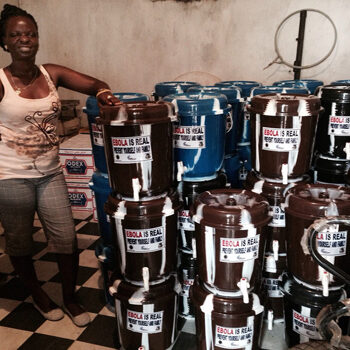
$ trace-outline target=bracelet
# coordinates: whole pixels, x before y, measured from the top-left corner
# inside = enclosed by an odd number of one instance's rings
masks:
[[[96,92],[96,97],[97,97],[101,94],[106,93],[104,92],[108,92],[112,93],[113,92],[109,89],[106,88],[98,90],[97,94]]]

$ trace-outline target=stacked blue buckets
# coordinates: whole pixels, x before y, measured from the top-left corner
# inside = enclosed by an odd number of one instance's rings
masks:
[[[98,223],[101,239],[100,243],[95,247],[95,254],[99,261],[103,278],[104,290],[106,305],[111,311],[114,311],[114,299],[108,292],[110,277],[115,267],[115,252],[113,246],[111,229],[108,215],[104,212],[104,205],[108,197],[112,190],[110,186],[103,138],[102,127],[96,123],[96,119],[99,115],[99,108],[95,97],[88,96],[84,110],[87,115],[89,124],[90,133],[93,155],[96,169],[89,183],[90,188],[93,190],[95,198]],[[139,93],[130,93],[113,93],[117,98],[124,102],[135,101],[146,101],[150,99],[147,95]]]

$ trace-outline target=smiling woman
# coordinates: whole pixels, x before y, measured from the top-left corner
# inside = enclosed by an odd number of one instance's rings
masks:
[[[113,105],[121,103],[112,93],[109,87],[105,82],[59,65],[53,64],[36,65],[35,61],[39,46],[38,26],[33,16],[18,7],[6,4],[1,14],[0,23],[0,46],[11,55],[12,63],[0,71],[0,220],[5,232],[6,250],[16,271],[32,294],[34,305],[46,319],[56,321],[64,316],[63,312],[42,289],[36,275],[31,256],[33,247],[32,232],[34,216],[36,211],[42,223],[48,243],[48,250],[56,254],[58,264],[62,279],[63,309],[77,326],[85,326],[90,322],[90,318],[78,301],[75,294],[75,288],[79,258],[76,245],[76,237],[68,193],[62,172],[58,154],[59,140],[57,133],[57,125],[61,104],[57,90],[60,86],[96,97],[99,105]]]

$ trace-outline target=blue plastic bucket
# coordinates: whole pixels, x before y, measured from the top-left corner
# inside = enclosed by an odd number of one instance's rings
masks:
[[[241,88],[233,86],[229,87],[221,86],[217,86],[212,86],[190,87],[187,92],[214,92],[224,94],[227,98],[228,102],[232,107],[231,113],[228,116],[226,128],[227,131],[225,141],[225,154],[230,154],[236,150],[238,142],[240,138],[240,131],[242,128],[241,124],[243,119],[243,109],[244,101],[241,95]]]
[[[87,114],[90,132],[91,141],[93,154],[94,158],[95,166],[97,170],[103,173],[108,173],[107,164],[105,154],[103,137],[102,130],[102,126],[96,124],[96,118],[99,114],[99,109],[96,98],[93,96],[89,96],[86,101],[86,105],[82,112]],[[147,95],[140,93],[126,92],[124,93],[113,93],[113,95],[120,99],[120,100],[124,102],[135,101],[146,101],[150,99]]]
[[[271,85],[273,86],[264,86],[256,87],[251,90],[250,98],[260,94],[273,93],[293,93],[304,94],[308,94],[310,93],[309,89],[304,86],[288,86],[280,85],[282,86],[275,85]]]
[[[277,86],[296,87],[305,87],[309,90],[311,94],[314,94],[317,87],[324,85],[323,81],[312,79],[302,79],[298,80],[281,80],[273,83],[273,85]],[[287,92],[290,93],[297,93],[295,92]]]
[[[162,99],[166,96],[179,93],[185,93],[188,89],[192,87],[197,87],[201,85],[195,82],[179,81],[168,81],[166,82],[162,82],[158,83],[155,85],[155,89],[154,96],[156,101],[160,99]]]
[[[241,164],[241,162],[238,154],[232,154],[230,155],[225,155],[224,164],[224,168],[227,178],[228,183],[230,183],[232,189],[233,188],[240,188],[239,181],[239,171]]]
[[[237,80],[233,80],[231,81],[225,81],[219,82],[214,85],[219,86],[235,86],[239,87],[242,91],[242,97],[246,98],[250,96],[251,89],[258,86],[261,86],[261,83],[254,81]]]
[[[109,180],[107,174],[99,173],[95,171],[89,183],[89,187],[94,191],[97,212],[98,222],[100,232],[103,243],[107,245],[112,243],[112,234],[109,219],[104,211],[104,205],[108,198],[108,196],[112,190],[109,184]]]
[[[225,95],[211,92],[201,93],[189,93],[169,95],[164,99],[173,103],[178,116],[178,122],[175,124],[173,133],[175,162],[178,168],[178,181],[181,172],[183,181],[205,181],[213,179],[217,177],[217,173],[221,168],[223,163],[225,147],[226,125],[226,119],[230,109]],[[183,168],[179,167],[181,163]]]

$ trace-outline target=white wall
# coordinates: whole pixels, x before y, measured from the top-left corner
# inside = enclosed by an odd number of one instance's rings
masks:
[[[186,74],[187,81],[193,78],[201,83],[208,83],[216,80],[255,80],[268,85],[276,80],[293,78],[293,71],[285,66],[275,64],[264,70],[265,66],[275,59],[274,36],[279,23],[289,14],[302,8],[313,8],[326,12],[335,22],[338,32],[338,41],[335,50],[327,60],[315,68],[302,71],[302,78],[315,78],[328,83],[334,80],[350,78],[349,66],[350,50],[349,40],[350,26],[350,0],[206,0],[184,3],[173,0],[158,1],[144,0],[0,0],[0,6],[7,2],[18,4],[32,14],[39,24],[40,46],[37,63],[51,62],[61,64],[105,80],[111,85],[113,91],[127,91],[151,93],[156,83],[175,79],[188,72],[199,71],[207,74]],[[327,53],[333,38],[332,28],[324,18],[314,13],[308,13],[303,64],[309,64],[318,60]],[[291,64],[295,57],[299,18],[295,17],[282,28],[279,42],[282,54]],[[87,97],[62,90],[62,98],[79,98],[84,102]],[[0,64],[8,64],[7,53],[0,53]]]

